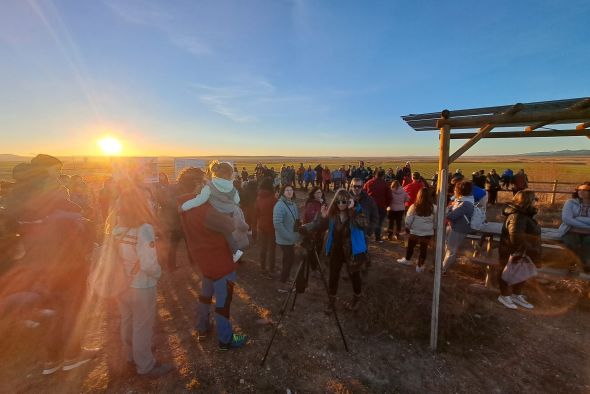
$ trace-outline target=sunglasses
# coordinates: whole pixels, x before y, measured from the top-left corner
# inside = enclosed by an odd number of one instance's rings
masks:
[[[353,188],[356,189],[361,189],[362,187],[362,185],[353,185]]]
[[[337,203],[340,204],[347,204],[350,202],[347,200],[338,200]]]

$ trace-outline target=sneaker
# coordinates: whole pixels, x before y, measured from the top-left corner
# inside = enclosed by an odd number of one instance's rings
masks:
[[[44,368],[42,371],[42,375],[50,375],[60,370],[63,364],[60,360],[59,362],[48,362],[44,363]]]
[[[226,344],[219,342],[219,350],[225,351],[233,349],[237,349],[242,347],[247,343],[248,339],[249,338],[245,335],[239,334],[233,334],[230,342]]]
[[[397,259],[397,262],[403,265],[410,266],[412,265],[411,261],[408,260],[404,257],[400,259]]]
[[[515,305],[511,296],[504,296],[500,295],[497,300],[507,308],[510,309],[518,309],[517,305],[516,304]]]
[[[424,270],[425,269],[424,266],[416,266],[416,273],[422,273]]]
[[[167,363],[163,363],[157,362],[156,363],[152,369],[147,373],[142,375],[148,378],[155,378],[163,376],[167,374],[173,370],[174,368],[171,364]]]
[[[99,355],[100,349],[97,348],[93,349],[82,349],[80,353],[77,358],[69,360],[64,360],[62,370],[67,371],[72,370],[81,366],[89,362],[95,358]]]
[[[532,309],[535,307],[527,301],[524,295],[512,295],[511,298],[512,302],[527,309]]]
[[[344,304],[344,305],[347,310],[354,311],[358,310],[358,309],[360,305],[361,295],[358,295],[354,294],[352,299],[351,301]]]
[[[233,255],[233,262],[236,263],[239,261],[242,256],[243,256],[244,252],[240,250],[237,250]]]
[[[379,239],[374,241],[378,244],[382,244],[385,242],[381,239]]]

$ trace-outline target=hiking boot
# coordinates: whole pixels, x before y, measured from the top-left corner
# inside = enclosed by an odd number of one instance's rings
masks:
[[[510,309],[518,309],[517,305],[514,303],[511,296],[504,296],[500,295],[498,298],[498,301],[507,308]]]
[[[99,355],[100,349],[96,348],[97,349],[82,349],[79,355],[74,359],[64,360],[62,370],[67,371],[75,369],[89,362],[95,358]]]
[[[530,304],[526,299],[524,295],[512,295],[511,298],[512,302],[527,309],[533,309],[534,307],[534,305]]]
[[[397,259],[397,262],[403,265],[407,266],[411,266],[412,264],[410,260],[407,260],[404,256],[403,258]]]
[[[246,335],[240,334],[232,334],[232,337],[230,342],[229,343],[225,343],[219,342],[219,350],[224,351],[241,348],[242,347],[246,345],[248,338]]]
[[[157,378],[165,375],[172,371],[174,368],[171,364],[167,363],[164,363],[156,362],[155,366],[147,373],[139,376],[144,376],[148,378]]]

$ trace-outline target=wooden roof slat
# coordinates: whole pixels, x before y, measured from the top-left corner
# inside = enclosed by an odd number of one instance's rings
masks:
[[[590,137],[590,130],[538,130],[533,133],[527,133],[524,131],[514,131],[500,132],[502,131],[491,132],[481,138],[489,139],[512,138],[551,137],[562,137],[583,136]],[[451,139],[469,139],[475,137],[478,133],[452,133],[450,136]]]
[[[568,107],[588,98],[583,97],[581,98],[577,98],[560,100],[526,103],[524,111],[534,110],[534,111],[559,109]],[[502,105],[504,106],[485,107],[460,110],[450,110],[450,116],[454,118],[462,116],[468,116],[492,114],[496,114],[507,110],[513,106],[511,105]],[[441,117],[441,112],[432,112],[434,113],[416,114],[412,114],[401,117],[405,121],[411,121],[431,119],[437,119]]]
[[[440,117],[436,119],[427,120],[423,120],[408,122],[408,125],[416,131],[426,131],[439,130],[436,124]],[[555,121],[549,124],[564,124],[579,123],[584,122],[590,119],[587,117],[583,117],[578,119],[561,120]],[[513,123],[507,123],[495,126],[498,127],[512,127],[525,126],[529,124],[529,122],[517,122]],[[452,129],[471,129],[479,127],[470,125],[468,126],[453,126]],[[469,119],[467,116],[465,119]],[[456,119],[455,117],[450,119]]]

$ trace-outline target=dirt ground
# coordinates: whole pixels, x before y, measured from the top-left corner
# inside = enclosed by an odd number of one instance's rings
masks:
[[[118,319],[115,306],[92,300],[88,305],[86,346],[100,346],[104,351],[99,358],[78,369],[45,377],[40,375],[40,340],[42,329],[14,329],[0,340],[0,392],[57,393],[102,392],[131,393],[141,392],[268,393],[418,393],[426,392],[449,393],[581,393],[590,392],[590,304],[587,285],[573,281],[550,282],[532,281],[525,290],[535,308],[531,311],[506,309],[496,301],[497,292],[471,285],[483,283],[484,269],[464,261],[443,280],[440,315],[439,352],[433,353],[429,348],[433,274],[427,270],[421,274],[394,261],[404,253],[403,243],[396,241],[370,245],[373,265],[364,281],[364,296],[361,309],[356,312],[345,311],[341,304],[352,295],[350,280],[340,282],[338,312],[350,351],[346,353],[333,316],[325,316],[326,293],[320,279],[312,275],[306,292],[298,296],[295,308],[284,317],[265,365],[260,365],[264,350],[270,338],[286,295],[277,292],[278,280],[264,278],[258,263],[256,245],[246,253],[246,261],[238,265],[238,280],[231,312],[235,330],[249,335],[251,341],[245,348],[229,352],[219,352],[214,336],[198,343],[194,335],[195,310],[199,285],[199,274],[189,264],[184,246],[179,249],[179,269],[163,275],[158,288],[158,315],[155,333],[155,351],[158,359],[173,363],[176,370],[164,377],[148,380],[137,377],[122,364],[118,336]],[[277,270],[281,256],[277,249]]]

